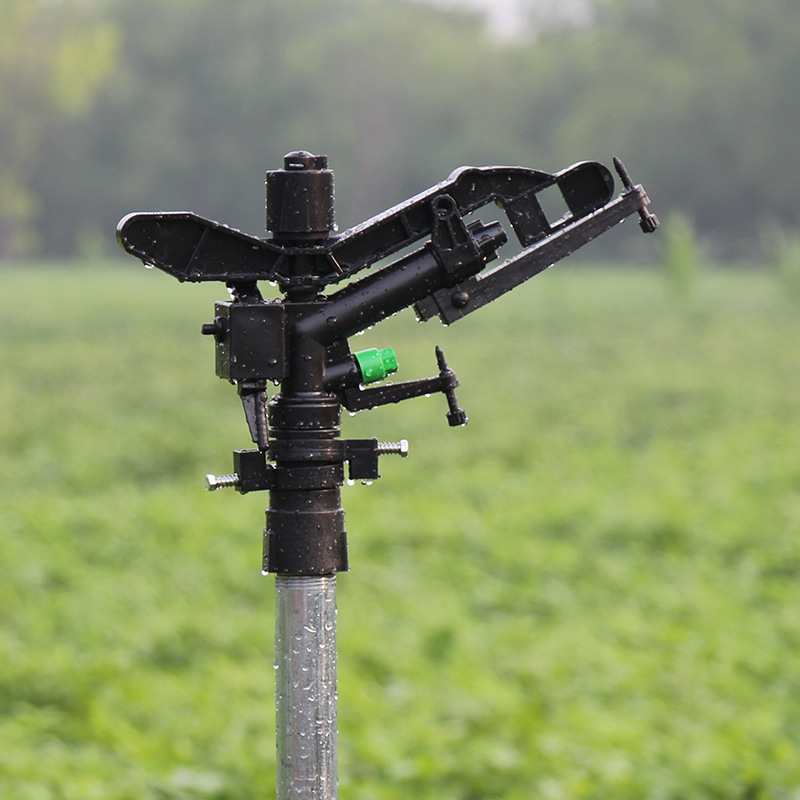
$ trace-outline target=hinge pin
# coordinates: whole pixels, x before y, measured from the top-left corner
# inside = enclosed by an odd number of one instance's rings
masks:
[[[227,475],[217,476],[208,473],[205,477],[206,489],[208,491],[213,491],[222,488],[236,487],[240,485],[240,478],[237,473]]]

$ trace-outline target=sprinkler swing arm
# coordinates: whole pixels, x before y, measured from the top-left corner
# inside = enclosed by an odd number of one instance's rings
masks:
[[[234,451],[234,474],[207,478],[207,489],[234,486],[242,493],[269,490],[262,572],[276,574],[276,666],[277,800],[335,800],[337,789],[335,575],[349,568],[340,488],[347,478],[375,480],[380,454],[407,455],[408,443],[340,438],[341,407],[353,412],[441,391],[447,399],[447,422],[454,427],[468,422],[454,395],[459,382],[437,346],[437,374],[428,378],[373,386],[398,369],[392,348],[352,352],[347,339],[409,306],[422,322],[437,316],[447,325],[488,304],[635,213],[645,233],[659,227],[642,186],[634,185],[622,164],[614,159],[624,190],[615,198],[612,172],[597,162],[581,162],[555,174],[517,167],[461,168],[445,181],[336,237],[333,233],[333,176],[324,157],[297,150],[285,156],[284,169],[267,172],[267,239],[259,239],[187,212],[126,215],[118,224],[117,240],[128,253],[182,281],[219,281],[226,284],[232,299],[216,303],[214,321],[202,326],[202,333],[214,337],[216,375],[237,385],[254,448]],[[508,236],[499,222],[469,221],[469,215],[492,201],[502,208],[523,250],[515,256],[487,270]],[[558,219],[550,222],[537,195],[556,186],[568,210]],[[283,295],[281,300],[264,301],[257,282],[277,283]],[[372,265],[420,242],[421,247],[374,271],[360,275]],[[278,384],[279,392],[268,399],[268,383]],[[327,294],[327,286],[344,285]]]
[[[441,207],[445,195],[452,200],[451,210],[461,218],[452,224],[461,226],[463,217],[494,201],[505,212],[523,247],[528,247],[609,205],[617,205],[614,225],[633,213],[639,213],[641,229],[649,233],[659,226],[656,218],[647,211],[649,200],[641,185],[634,186],[622,162],[615,157],[614,164],[623,182],[625,204],[612,203],[614,181],[610,170],[596,162],[580,162],[555,174],[519,167],[461,167],[445,181],[334,237],[328,230],[294,230],[301,240],[290,245],[279,235],[271,239],[257,238],[189,212],[133,213],[122,218],[117,229],[118,244],[131,255],[176,277],[180,281],[219,281],[232,284],[245,284],[263,280],[279,283],[282,290],[313,285],[322,287],[348,279],[362,270],[425,237],[437,234],[432,243],[451,270],[459,262],[452,243],[443,241],[445,214],[445,207],[433,217],[430,209]],[[557,186],[569,212],[552,224],[548,221],[536,195],[552,186]],[[267,192],[285,191],[275,176],[291,170],[328,173],[328,169],[311,169],[314,160],[327,164],[324,155],[291,161],[291,153],[285,160],[288,169],[268,172]],[[314,274],[296,274],[289,264],[290,259],[302,256],[320,259]],[[303,200],[321,202],[304,191],[290,201],[296,204]],[[467,251],[472,249],[462,233],[457,244]],[[313,188],[330,192],[332,224],[332,173],[329,186]],[[577,240],[576,248],[600,234],[595,233]],[[268,216],[279,216],[278,208],[271,213],[268,206]],[[290,217],[296,210],[284,209]]]

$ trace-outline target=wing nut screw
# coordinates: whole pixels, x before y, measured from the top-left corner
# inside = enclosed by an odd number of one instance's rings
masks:
[[[409,450],[409,444],[407,440],[403,439],[398,442],[378,442],[377,449],[378,454],[397,454],[403,457],[407,457]]]
[[[234,473],[229,475],[216,476],[212,474],[207,474],[205,478],[206,491],[214,491],[221,488],[225,488],[236,487],[240,485],[240,479],[239,475]]]

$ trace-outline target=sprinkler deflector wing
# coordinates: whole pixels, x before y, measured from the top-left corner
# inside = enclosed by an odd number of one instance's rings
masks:
[[[447,397],[447,423],[460,426],[468,421],[454,394],[459,381],[437,347],[437,374],[429,378],[373,386],[398,368],[392,348],[351,353],[348,339],[408,306],[424,321],[436,316],[448,325],[503,295],[636,213],[645,233],[659,227],[642,185],[635,185],[619,159],[613,160],[623,188],[615,198],[613,173],[599,162],[579,162],[555,174],[519,167],[462,167],[446,180],[337,236],[333,230],[333,177],[325,157],[297,151],[286,156],[283,169],[267,172],[267,238],[257,238],[188,212],[138,213],[123,217],[116,232],[119,243],[130,254],[184,282],[217,281],[225,283],[234,299],[216,303],[214,320],[201,331],[214,338],[217,375],[236,384],[255,449],[234,451],[234,473],[218,480],[209,475],[209,488],[234,485],[241,492],[270,489],[264,570],[292,574],[328,574],[348,568],[339,488],[346,478],[368,480],[378,478],[378,455],[401,451],[373,440],[340,440],[340,407],[355,411],[439,392]],[[499,222],[474,218],[475,213],[492,204],[502,210],[522,251],[489,269],[509,235]],[[561,194],[564,213],[550,220],[541,202],[545,189]],[[260,281],[277,283],[284,298],[265,302],[257,286]],[[369,270],[375,263],[417,246],[384,267]],[[266,396],[269,381],[281,388],[271,400]]]

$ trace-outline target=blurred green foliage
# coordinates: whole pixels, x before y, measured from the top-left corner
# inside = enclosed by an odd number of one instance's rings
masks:
[[[796,232],[787,230],[779,226],[774,224],[765,226],[763,237],[763,248],[767,263],[774,271],[777,277],[781,282],[787,295],[795,299],[800,299],[800,235]]]
[[[793,164],[800,99],[795,86],[800,67],[795,8],[791,0],[705,0],[594,0],[570,23],[541,1],[531,3],[538,26],[509,41],[490,37],[479,17],[457,8],[410,0],[242,0],[229,6],[208,0],[136,0],[87,0],[44,5],[43,0],[7,0],[35,10],[66,42],[60,81],[48,80],[46,86],[66,86],[73,97],[89,98],[88,87],[100,89],[91,102],[70,105],[80,115],[30,110],[41,88],[21,83],[19,97],[0,98],[0,115],[32,130],[23,147],[28,155],[16,164],[16,140],[0,138],[0,164],[13,164],[17,200],[10,200],[45,254],[81,252],[90,238],[110,241],[113,225],[131,210],[190,209],[256,234],[263,230],[263,171],[280,166],[283,153],[299,147],[328,154],[337,176],[338,218],[343,229],[441,179],[462,164],[517,163],[554,172],[577,160],[621,157],[657,202],[659,214],[679,210],[695,221],[698,236],[723,244],[723,256],[746,260],[757,246],[757,230],[770,218],[792,231],[799,225]],[[9,75],[16,75],[18,61],[40,64],[51,50],[36,38],[24,37],[26,48],[8,50]],[[68,11],[86,20],[80,37],[67,26]],[[113,31],[119,42],[111,73],[109,67]],[[0,236],[0,255],[13,249],[8,236]]]
[[[700,264],[699,244],[691,222],[681,212],[673,212],[665,221],[662,227],[662,255],[661,259],[663,271],[671,290],[678,299],[685,300],[690,297]]]
[[[385,458],[374,486],[344,488],[353,572],[339,577],[341,796],[361,800],[469,798],[788,799],[800,792],[800,665],[800,361],[798,309],[769,272],[699,270],[693,288],[693,315],[680,314],[657,271],[600,270],[561,266],[453,328],[417,324],[404,312],[362,336],[364,346],[394,346],[400,359],[399,380],[433,373],[438,342],[462,381],[458,397],[472,419],[466,429],[448,429],[441,396],[344,418],[344,435],[411,440],[409,459]],[[4,270],[0,337],[5,369],[0,388],[0,563],[0,796],[9,800],[250,800],[274,795],[272,579],[259,575],[264,495],[204,494],[202,475],[227,471],[231,449],[249,444],[235,390],[214,377],[212,349],[198,334],[221,290],[214,286],[178,284],[162,274],[115,265]]]

